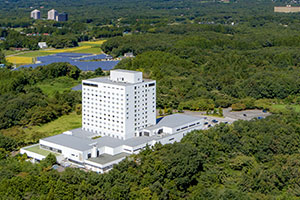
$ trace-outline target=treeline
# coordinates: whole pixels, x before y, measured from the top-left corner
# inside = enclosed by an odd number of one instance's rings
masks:
[[[13,48],[27,48],[30,50],[37,50],[39,49],[38,42],[46,42],[48,46],[55,48],[59,48],[72,47],[78,46],[78,41],[80,41],[82,37],[79,37],[73,34],[71,35],[62,35],[46,36],[42,35],[38,36],[26,36],[26,35],[16,31],[11,30],[6,32],[5,40],[1,43],[0,44],[0,48],[8,50],[8,49]]]
[[[300,177],[298,171],[299,165],[299,145],[300,141],[299,132],[299,126],[300,114],[290,113],[285,115],[274,115],[262,120],[238,121],[230,126],[222,124],[205,131],[195,131],[187,135],[182,142],[162,146],[157,144],[152,149],[148,148],[137,155],[133,156],[122,162],[107,174],[86,173],[78,169],[67,168],[66,171],[60,173],[54,170],[50,170],[51,162],[33,165],[20,157],[10,158],[5,158],[0,161],[0,196],[9,199],[21,199],[26,197],[33,199],[44,199],[48,198],[55,199],[297,199],[299,185],[297,181]],[[50,156],[47,160],[53,160]]]

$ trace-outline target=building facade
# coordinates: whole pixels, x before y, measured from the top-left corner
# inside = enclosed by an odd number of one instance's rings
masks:
[[[41,14],[39,10],[36,9],[32,11],[30,16],[32,17],[30,18],[36,19],[40,19],[41,18]]]
[[[54,9],[53,9],[49,11],[48,12],[48,20],[56,20],[57,14],[58,16],[58,12]]]
[[[62,13],[57,14],[56,18],[54,19],[57,21],[68,21],[68,14],[64,12]]]
[[[83,101],[82,103],[83,129],[99,134],[101,136],[109,136],[121,139],[128,139],[139,135],[141,130],[156,123],[156,81],[152,80],[144,80],[142,76],[142,72],[136,72],[124,70],[112,70],[110,76],[110,77],[97,78],[83,81],[82,86]]]

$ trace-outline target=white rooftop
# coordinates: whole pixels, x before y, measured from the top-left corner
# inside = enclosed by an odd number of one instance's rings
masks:
[[[72,133],[71,135],[67,134],[61,134],[45,138],[40,140],[51,142],[74,149],[78,150],[83,151],[91,149],[91,146],[96,143],[96,146],[100,148],[101,147],[105,146],[113,148],[120,146],[125,145],[132,147],[134,147],[168,136],[169,135],[153,136],[146,136],[136,137],[125,140],[123,140],[107,136],[105,136],[95,139],[91,138],[98,135],[96,134],[79,128],[70,131],[68,131]],[[182,114],[174,114],[165,117],[159,121],[156,125],[147,128],[145,128],[149,130],[154,129],[165,126],[174,128],[194,121],[200,120],[201,118],[193,116]]]
[[[115,85],[123,86],[134,85],[135,83],[120,82],[112,81],[109,76],[105,76],[107,77],[101,77],[89,79],[85,80],[88,81],[102,83],[110,84]],[[153,82],[153,80],[149,79],[143,79],[143,82]]]
[[[145,128],[147,130],[151,130],[156,129],[160,127],[176,127],[184,125],[190,122],[196,121],[200,119],[199,117],[191,116],[192,115],[180,114],[174,114],[164,117],[155,125]]]

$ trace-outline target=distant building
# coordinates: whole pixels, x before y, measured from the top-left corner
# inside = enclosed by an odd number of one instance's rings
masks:
[[[287,6],[278,7],[274,7],[274,12],[285,13],[293,13],[300,12],[300,7],[292,7],[291,5],[287,5]]]
[[[38,44],[39,48],[43,49],[48,48],[48,47],[46,43],[47,42],[39,42]]]
[[[125,53],[124,56],[126,58],[134,58],[135,57],[133,53],[131,52],[127,52],[129,53]]]
[[[56,17],[56,21],[68,21],[68,14],[64,12],[63,13],[59,13]]]
[[[49,11],[48,12],[48,20],[56,20],[57,14],[58,16],[58,12],[54,9],[53,9]]]
[[[32,11],[30,16],[32,17],[30,18],[36,19],[40,19],[41,18],[40,11],[36,9]]]

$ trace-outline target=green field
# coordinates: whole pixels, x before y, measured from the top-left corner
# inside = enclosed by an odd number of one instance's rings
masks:
[[[60,77],[58,78],[53,80],[49,82],[49,80],[48,80],[45,82],[44,82],[37,84],[37,87],[41,88],[42,91],[49,96],[53,96],[55,93],[56,92],[62,93],[63,92],[69,90],[73,87],[81,83],[81,81],[75,80],[71,78],[65,77]]]
[[[41,138],[56,135],[66,131],[69,130],[81,127],[81,123],[82,119],[81,115],[77,115],[74,111],[68,115],[65,115],[53,121],[43,125],[39,126],[33,126],[29,128],[24,130],[25,134],[32,138]]]
[[[288,110],[294,110],[296,112],[300,112],[300,105],[292,105],[278,104],[274,104],[272,105],[271,105],[269,109],[270,109],[271,112],[276,113],[280,112],[284,112]]]
[[[86,49],[74,51],[71,53],[86,53],[95,54],[99,54],[103,53],[101,49],[99,48],[101,47],[95,47],[97,46]]]
[[[70,114],[62,116],[55,120],[46,124],[44,124],[40,126],[30,126],[26,128],[20,127],[15,127],[8,129],[2,129],[1,132],[2,134],[15,139],[18,141],[21,141],[26,144],[31,143],[37,143],[39,139],[59,134],[64,132],[68,130],[70,130],[81,127],[81,123],[82,119],[81,115],[78,115],[74,112],[70,113]]]

